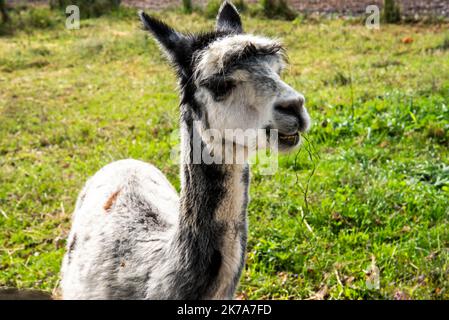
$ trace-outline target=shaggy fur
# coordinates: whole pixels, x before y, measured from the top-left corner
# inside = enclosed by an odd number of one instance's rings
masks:
[[[249,180],[248,164],[193,164],[193,138],[199,135],[203,149],[211,154],[222,147],[221,142],[210,143],[204,136],[205,129],[213,129],[221,132],[227,129],[278,129],[281,134],[290,135],[308,129],[309,120],[302,96],[281,80],[279,74],[284,64],[283,50],[279,43],[265,38],[242,34],[243,30],[238,12],[233,5],[225,1],[220,10],[215,31],[199,35],[183,34],[142,12],[140,16],[145,29],[151,32],[172,63],[179,77],[181,92],[181,192],[180,197],[161,172],[150,164],[135,160],[121,160],[105,166],[88,181],[78,198],[62,268],[62,295],[64,299],[225,299],[232,298],[244,265],[247,237],[247,212]],[[293,149],[299,142],[289,143],[281,141],[286,149]],[[234,143],[233,148],[249,148]]]

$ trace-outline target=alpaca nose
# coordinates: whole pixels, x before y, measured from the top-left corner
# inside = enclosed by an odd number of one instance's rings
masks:
[[[294,116],[298,118],[300,115],[302,111],[302,109],[304,105],[304,97],[300,96],[299,97],[292,99],[286,100],[279,102],[276,103],[274,107],[276,111],[282,114]]]
[[[274,107],[275,110],[280,113],[289,116],[293,116],[299,119],[300,121],[300,118],[304,104],[304,97],[300,96],[297,97],[293,99],[290,99],[279,102],[276,103]]]

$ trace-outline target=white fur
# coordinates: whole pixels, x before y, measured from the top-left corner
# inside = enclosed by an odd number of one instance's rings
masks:
[[[199,85],[202,81],[213,75],[221,72],[223,68],[223,63],[226,57],[232,54],[237,53],[250,44],[258,48],[280,45],[280,42],[258,36],[243,34],[229,36],[214,42],[210,45],[197,56],[198,64],[194,75],[195,81],[199,87],[196,94],[196,99],[206,106],[208,121],[211,129],[219,130],[221,135],[225,136],[224,129],[240,129],[244,131],[248,129],[262,129],[269,124],[273,124],[274,129],[282,130],[282,128],[276,128],[273,112],[273,106],[279,102],[300,99],[304,100],[303,96],[283,81],[279,74],[285,66],[283,56],[279,53],[267,58],[265,62],[260,62],[260,69],[266,73],[266,77],[271,79],[276,85],[276,90],[260,90],[247,71],[237,69],[229,76],[238,83],[232,94],[223,101],[215,101],[210,92],[205,88]],[[307,130],[310,125],[310,119],[305,105],[302,109],[302,115],[307,124]],[[257,144],[255,135],[248,140],[250,150],[256,150],[252,147]]]
[[[77,209],[73,217],[71,230],[68,240],[68,247],[76,234],[78,240],[72,258],[76,263],[68,264],[68,253],[64,258],[62,269],[62,277],[61,286],[63,299],[88,299],[109,296],[104,291],[106,286],[99,286],[97,281],[92,281],[92,273],[99,279],[108,279],[108,274],[102,274],[103,270],[107,270],[112,262],[108,253],[102,251],[106,242],[113,238],[110,233],[126,232],[123,228],[134,225],[134,214],[127,215],[119,213],[113,209],[125,197],[125,193],[129,192],[129,182],[138,187],[132,191],[137,192],[163,213],[162,217],[168,225],[173,226],[177,223],[179,199],[177,193],[162,173],[152,165],[136,160],[128,159],[111,163],[101,169],[88,181],[77,202]],[[141,233],[134,239],[136,246],[140,247],[138,259],[127,260],[121,276],[123,282],[128,278],[138,277],[147,273],[145,269],[149,264],[148,260],[153,258],[154,245],[159,246],[167,241],[158,241],[170,237],[170,233],[163,234],[155,232]],[[104,209],[104,205],[113,193],[121,190],[112,208],[108,211]],[[96,268],[97,272],[93,272],[91,268]]]
[[[154,298],[173,297],[177,289],[173,284],[174,274],[180,270],[172,267],[190,252],[173,251],[174,236],[180,221],[179,198],[174,189],[160,171],[151,165],[135,160],[122,160],[107,165],[89,180],[78,198],[68,242],[68,252],[63,260],[61,286],[63,299],[95,299],[107,297],[122,298],[114,295],[114,288],[118,286],[125,297]],[[235,70],[231,76],[239,83],[229,96],[224,101],[215,101],[208,90],[199,85],[201,80],[220,71],[223,66],[223,60],[227,54],[237,52],[250,43],[256,46],[272,46],[274,42],[265,38],[248,35],[233,35],[214,42],[197,57],[199,62],[195,77],[198,88],[195,98],[205,108],[210,128],[220,131],[224,135],[224,129],[262,129],[269,125],[277,128],[272,106],[279,102],[304,98],[300,94],[281,80],[279,74],[283,64],[282,55],[274,55],[258,62],[258,68],[267,83],[265,87],[255,81],[252,75],[244,70]],[[225,228],[221,249],[222,262],[218,271],[217,288],[208,298],[231,298],[231,284],[242,265],[242,243],[236,228]],[[226,168],[231,179],[226,180],[225,192],[215,213],[216,220],[230,226],[247,222],[239,216],[245,209],[246,185],[242,183],[243,166],[233,165]],[[141,223],[135,221],[143,212],[135,212],[125,205],[129,196],[139,196],[157,212],[162,224],[166,226],[161,232],[156,228],[149,230],[140,229]],[[132,248],[132,256],[119,265],[111,250],[120,249],[120,243],[114,243],[118,239],[128,242],[126,248]],[[181,123],[182,145],[182,159],[188,164],[189,135],[185,123]],[[302,114],[305,120],[309,122],[307,111],[303,107]],[[181,184],[184,189],[187,179],[182,173]],[[132,287],[135,292],[127,293],[126,287]],[[69,250],[72,243],[77,246],[75,250]],[[188,198],[189,202],[197,204],[195,199]]]
[[[254,45],[256,48],[271,47],[274,45],[281,45],[278,41],[259,36],[247,34],[240,34],[238,35],[228,36],[213,42],[195,58],[197,61],[197,67],[194,74],[195,82],[198,84],[209,76],[220,72],[223,68],[223,64],[225,60],[225,57],[243,51],[241,50],[250,44]]]

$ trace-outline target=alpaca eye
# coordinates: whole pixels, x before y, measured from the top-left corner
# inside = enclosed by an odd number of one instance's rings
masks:
[[[203,85],[211,92],[215,100],[219,101],[225,99],[235,86],[235,82],[232,80],[221,77],[215,77],[204,81]]]

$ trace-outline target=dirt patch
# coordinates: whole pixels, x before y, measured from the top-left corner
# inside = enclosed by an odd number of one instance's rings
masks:
[[[52,300],[52,297],[50,293],[42,291],[11,288],[0,288],[0,300]]]

